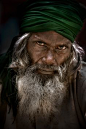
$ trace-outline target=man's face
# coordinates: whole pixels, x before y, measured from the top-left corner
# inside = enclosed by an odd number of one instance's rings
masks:
[[[28,52],[30,55],[32,59],[32,65],[35,64],[43,65],[52,66],[59,66],[63,64],[69,57],[71,52],[71,41],[59,34],[53,31],[48,31],[46,32],[42,32],[32,33],[28,41],[27,48]],[[49,68],[45,68],[41,67],[43,68],[39,68],[37,72],[41,74],[54,74],[54,70],[53,70]]]
[[[55,118],[57,124],[58,115],[57,115],[60,111],[68,91],[69,81],[68,74],[67,74],[70,63],[72,56],[70,56],[72,52],[71,51],[71,46],[72,46],[70,41],[59,34],[53,31],[48,32],[32,33],[28,41],[27,45],[28,55],[26,55],[29,61],[27,65],[24,69],[24,72],[19,72],[22,70],[20,69],[16,80],[17,80],[18,95],[20,102],[19,101],[19,106],[17,118],[20,123],[20,127],[21,125],[21,121],[25,127],[25,128],[29,128],[32,129],[33,123],[41,128],[45,129],[51,128],[48,126],[54,125],[53,121],[51,122],[52,116]],[[48,124],[49,123],[52,123],[50,124],[52,125]]]

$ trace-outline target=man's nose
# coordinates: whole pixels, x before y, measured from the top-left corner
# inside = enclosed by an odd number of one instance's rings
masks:
[[[49,65],[56,65],[55,55],[53,51],[48,51],[42,59],[43,63]]]

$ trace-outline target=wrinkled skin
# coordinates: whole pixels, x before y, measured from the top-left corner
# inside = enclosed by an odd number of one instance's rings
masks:
[[[27,49],[29,53],[32,58],[32,64],[36,64],[35,63],[43,65],[58,66],[62,64],[67,60],[70,55],[71,51],[71,41],[59,34],[53,31],[46,31],[48,32],[44,32],[32,33],[28,41],[27,48]],[[53,74],[53,71],[50,69],[39,69],[38,72],[44,74]]]

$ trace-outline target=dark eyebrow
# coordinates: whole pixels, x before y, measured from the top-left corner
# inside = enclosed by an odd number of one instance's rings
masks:
[[[70,41],[66,41],[68,42],[63,42],[56,44],[59,45],[64,45],[69,46],[70,45]]]
[[[43,42],[45,45],[46,43],[44,40],[40,39],[33,39],[33,42]]]
[[[48,45],[48,41],[42,37],[39,36],[41,35],[34,34],[36,35],[32,35],[31,38],[33,42],[39,41],[44,43]],[[63,45],[68,46],[72,43],[71,42],[70,40],[63,41],[65,40],[58,42],[56,43],[57,47],[59,45]]]

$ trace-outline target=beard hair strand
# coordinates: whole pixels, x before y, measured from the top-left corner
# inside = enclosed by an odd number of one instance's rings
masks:
[[[17,75],[17,80],[18,96],[20,101],[19,102],[17,118],[17,124],[18,128],[21,129],[22,129],[20,120],[21,121],[27,129],[29,127],[30,129],[34,128],[34,126],[38,124],[38,125],[43,127],[44,128],[46,127],[43,125],[50,125],[49,123],[52,116],[55,116],[55,114],[59,114],[60,113],[61,105],[62,104],[64,99],[65,99],[66,93],[67,95],[68,82],[69,81],[65,80],[62,82],[61,83],[63,76],[61,75],[65,75],[67,70],[67,69],[66,65],[62,66],[59,66],[55,68],[52,67],[52,69],[59,71],[56,73],[59,73],[52,76],[44,75],[41,76],[35,73],[35,72],[38,67],[42,67],[42,66],[36,65],[28,67],[25,71],[21,73],[19,71],[19,75]],[[46,66],[44,66],[44,67],[48,67]],[[42,125],[39,124],[42,123]],[[20,125],[21,128],[19,128]],[[24,120],[25,118],[25,122]]]

